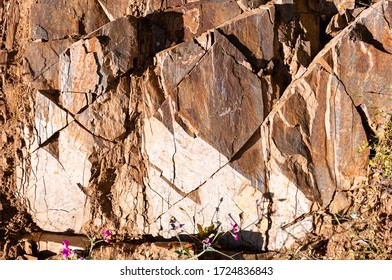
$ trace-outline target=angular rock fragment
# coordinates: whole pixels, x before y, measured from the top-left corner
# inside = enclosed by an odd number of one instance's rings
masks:
[[[23,195],[29,204],[29,211],[32,215],[38,226],[44,230],[59,232],[70,230],[79,233],[82,226],[90,218],[90,208],[87,189],[91,175],[92,164],[89,158],[96,150],[104,150],[110,147],[110,144],[100,139],[93,136],[74,121],[65,128],[58,132],[58,136],[45,146],[37,149],[31,154],[30,171],[28,182],[22,181],[22,191]]]
[[[37,91],[36,97],[35,118],[35,145],[31,149],[33,150],[44,143],[56,133],[68,125],[73,119],[68,113],[57,106],[51,99],[45,96],[49,95],[43,92]]]
[[[217,27],[230,19],[235,17],[242,13],[242,11],[236,1],[201,1],[201,7],[202,11],[201,18],[202,28],[201,32],[204,32],[210,29]]]
[[[184,80],[177,86],[175,93],[175,99],[179,117],[196,129],[200,137],[230,159],[245,143],[252,135],[260,125],[264,117],[263,93],[260,79],[248,68],[248,63],[242,54],[226,39],[222,36],[216,36],[218,38],[211,48]],[[244,118],[248,121],[243,122]]]
[[[275,15],[274,6],[263,6],[257,9],[248,11],[226,22],[221,26],[219,28],[231,42],[233,44],[238,48],[255,67],[258,71],[261,67],[265,67],[268,62],[274,58],[275,48],[274,39],[275,41],[274,23]]]
[[[63,40],[58,40],[50,42],[33,42],[26,45],[24,50],[23,73],[25,80],[34,88],[41,90],[58,90],[59,74],[59,55],[73,43],[73,40],[69,39],[65,39]]]
[[[188,135],[174,120],[168,109],[163,108],[169,104],[165,103],[162,107],[162,112],[161,121],[154,117],[144,121],[144,132],[145,150],[150,163],[160,171],[163,178],[175,186],[179,190],[185,193],[191,192],[202,184],[221,167],[227,163],[228,159],[198,137],[194,138]],[[208,166],[203,163],[209,162]]]
[[[199,61],[206,51],[200,45],[193,41],[188,41],[168,49],[161,52],[156,55],[156,63],[159,68],[160,72],[160,76],[163,89],[166,95],[171,94],[175,88],[195,66]]]
[[[76,120],[85,128],[94,135],[101,137],[110,141],[114,141],[126,133],[126,123],[128,112],[130,88],[129,79],[126,77],[119,79],[119,84],[115,87],[102,94],[85,110],[81,113],[75,116]]]
[[[108,22],[107,18],[99,5],[96,1],[86,0],[71,0],[67,1],[55,0],[39,0],[38,2],[31,5],[30,30],[30,36],[33,40],[40,39],[45,41],[63,39],[72,36],[79,37],[95,30]]]
[[[90,34],[84,39],[77,42],[60,55],[60,63],[59,86],[61,93],[60,100],[61,104],[73,114],[79,113],[92,103],[95,98],[107,90],[110,84],[114,82],[116,78],[130,70],[134,65],[134,61],[138,56],[138,38],[137,19],[129,17],[125,17],[109,23],[106,25]]]
[[[309,200],[318,202],[323,205],[328,205],[331,200],[336,189],[347,189],[353,184],[357,177],[364,176],[367,163],[367,153],[360,153],[359,149],[367,141],[361,118],[339,80],[333,74],[329,74],[315,63],[304,75],[286,90],[284,98],[269,117],[263,135],[270,135],[268,150],[283,174],[291,180],[306,196]]]
[[[60,101],[61,105],[74,115],[90,104],[92,103],[93,97],[102,93],[107,86],[107,81],[102,81],[101,66],[103,63],[103,52],[101,44],[97,38],[95,38],[88,40],[81,40],[72,45],[70,48],[60,55],[59,74]]]
[[[111,22],[130,13],[127,12],[130,10],[130,0],[98,0],[98,1],[102,8],[105,13]]]
[[[323,52],[322,56],[330,66],[327,71],[333,71],[345,87],[344,89],[353,101],[356,107],[360,107],[361,113],[373,130],[377,130],[390,117],[387,113],[392,111],[392,83],[389,69],[392,62],[392,45],[391,24],[385,20],[387,16],[391,14],[392,6],[391,1],[386,1],[385,3],[376,5],[360,14],[353,24],[339,34],[343,37],[336,37],[331,41],[329,53]]]

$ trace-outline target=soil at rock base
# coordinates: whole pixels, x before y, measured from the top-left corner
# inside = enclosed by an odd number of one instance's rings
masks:
[[[16,167],[27,150],[21,136],[25,125],[33,123],[32,108],[34,100],[28,86],[23,83],[20,69],[22,50],[29,32],[29,9],[34,0],[24,0],[19,3],[20,14],[12,50],[8,54],[7,65],[1,65],[0,81],[1,85],[0,96],[0,259],[31,259],[48,257],[34,255],[34,249],[23,239],[24,235],[40,230],[33,222],[22,201],[16,194]],[[384,178],[383,182],[375,175],[375,168],[369,166],[369,181],[360,188],[350,193],[354,202],[352,206],[340,215],[330,213],[328,209],[316,211],[314,224],[315,228],[314,232],[301,241],[296,243],[292,248],[276,252],[269,252],[262,254],[242,254],[237,258],[254,259],[392,259],[392,181]],[[126,245],[118,239],[119,246],[99,247],[95,253],[96,259],[123,258],[154,259],[172,259],[177,257],[173,253],[175,246],[171,243],[147,243]],[[11,14],[3,14],[3,20]],[[51,258],[62,259],[60,255]]]

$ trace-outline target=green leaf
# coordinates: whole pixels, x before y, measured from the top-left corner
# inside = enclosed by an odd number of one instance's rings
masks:
[[[197,229],[201,237],[204,235],[204,231],[201,225],[199,224],[197,224]]]
[[[178,254],[180,256],[184,255],[183,254],[183,252],[179,250],[175,250],[174,252]]]

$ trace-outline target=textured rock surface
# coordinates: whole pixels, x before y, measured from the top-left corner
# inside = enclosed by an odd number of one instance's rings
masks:
[[[206,226],[219,221],[227,230],[234,221],[240,226],[240,245],[250,246],[258,250],[273,250],[288,246],[313,230],[313,211],[331,205],[331,211],[339,213],[351,204],[346,192],[356,187],[366,174],[369,150],[364,146],[385,121],[392,109],[390,71],[392,47],[391,40],[392,5],[390,1],[383,1],[364,11],[324,46],[320,42],[322,20],[317,15],[317,11],[331,19],[335,7],[330,0],[322,7],[308,1],[185,1],[121,1],[99,0],[93,8],[100,15],[82,31],[74,26],[74,16],[66,27],[53,20],[53,26],[45,27],[47,14],[42,12],[32,18],[31,38],[46,41],[27,43],[25,50],[25,78],[36,91],[33,130],[25,129],[26,139],[30,149],[21,168],[20,193],[25,199],[35,222],[44,230],[62,232],[70,229],[77,233],[89,233],[106,227],[119,236],[137,239],[147,235],[169,238],[177,235],[169,225],[173,217],[184,224],[188,232],[195,233],[195,222]],[[38,12],[46,2],[41,1],[33,6]],[[37,27],[41,22],[48,35]],[[88,15],[76,9],[76,15]],[[65,5],[75,5],[75,0]]]
[[[109,21],[97,2],[98,1],[86,0],[54,1],[52,0],[40,0],[36,3],[31,5],[30,30],[30,36],[32,39],[53,40],[62,39],[71,36],[78,37],[89,33],[97,29]]]

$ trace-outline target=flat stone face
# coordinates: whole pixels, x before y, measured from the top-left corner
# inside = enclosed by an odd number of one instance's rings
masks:
[[[25,79],[31,86],[40,90],[49,90],[58,89],[59,55],[70,46],[74,42],[70,39],[66,39],[62,40],[58,40],[50,42],[33,42],[26,45],[24,50],[23,75]]]
[[[268,62],[273,59],[275,54],[274,35],[274,24],[273,19],[275,16],[274,6],[263,6],[258,9],[249,11],[242,14],[223,24],[220,28],[231,42],[243,53],[256,69],[260,69],[261,67],[265,67]]]
[[[212,147],[199,138],[194,138],[188,135],[174,120],[161,122],[155,118],[145,120],[145,128],[144,132],[146,152],[150,162],[161,172],[160,176],[176,186],[181,192],[189,193],[201,185],[213,174],[229,160]],[[167,122],[171,126],[168,129]],[[207,166],[205,162],[209,163]]]
[[[159,65],[161,78],[162,86],[166,94],[171,94],[178,85],[185,77],[195,66],[206,52],[200,45],[193,41],[189,41],[178,45],[174,47],[163,51],[157,54],[157,64]]]
[[[343,86],[335,76],[329,74],[321,68],[314,66],[305,75],[290,86],[285,93],[287,98],[269,118],[270,122],[270,130],[265,131],[271,138],[270,142],[274,145],[270,149],[283,174],[291,180],[310,200],[319,202],[325,205],[329,204],[336,189],[347,189],[353,184],[355,179],[366,175],[367,152],[360,153],[359,150],[367,141],[361,118],[350,98],[344,90]]]
[[[60,100],[62,105],[73,114],[77,114],[82,109],[92,102],[92,94],[99,94],[98,90],[102,91],[99,87],[102,82],[98,72],[102,59],[103,54],[99,40],[95,38],[87,41],[82,40],[74,44],[65,52],[60,57],[59,87],[61,92]],[[99,53],[101,60],[97,61],[94,53]]]
[[[36,104],[37,104],[35,108],[36,112],[35,119],[35,129],[36,133],[35,137],[36,141],[34,144],[34,147],[38,147],[44,143],[56,133],[68,125],[73,119],[67,112],[63,110],[59,107],[42,92],[37,91],[36,98]]]
[[[30,29],[30,36],[32,39],[53,40],[63,39],[69,36],[75,36],[77,37],[89,33],[107,23],[108,19],[99,5],[96,1],[86,0],[71,0],[67,1],[57,0],[39,0],[38,3],[32,4],[31,8]]]
[[[86,196],[72,180],[78,178],[72,178],[68,170],[63,167],[61,162],[44,149],[39,149],[31,155],[31,167],[30,180],[25,192],[26,199],[29,201],[30,212],[39,227],[44,230],[58,232],[63,232],[71,229],[77,233],[80,232],[82,226],[89,218],[89,205]]]
[[[130,8],[130,3],[133,1],[127,0],[98,0],[98,1],[106,15],[110,20],[111,21],[124,16],[127,15]]]
[[[264,117],[263,106],[261,84],[260,79],[249,70],[246,66],[244,57],[240,53],[226,38],[220,37],[190,74],[179,84],[176,94],[178,110],[178,114],[196,128],[202,138],[213,146],[228,158],[232,157],[245,143],[260,125]],[[246,124],[241,121],[247,119]]]
[[[392,85],[389,71],[385,71],[392,64],[392,43],[391,45],[392,36],[387,27],[380,24],[384,17],[379,6],[374,15],[364,16],[363,20],[358,20],[356,24],[342,32],[346,34],[345,39],[335,43],[331,53],[331,66],[333,70],[339,77],[344,85],[347,92],[353,100],[356,106],[362,105],[362,108],[367,111],[370,123],[374,130],[386,121],[386,112],[391,112],[392,104],[391,98],[392,90]],[[386,2],[384,9],[391,9],[391,2]],[[370,10],[365,12],[370,15]]]
[[[214,28],[222,24],[228,20],[242,13],[242,11],[236,2],[237,1],[201,1],[202,7],[203,12],[201,16],[202,28],[203,32],[212,28]]]

